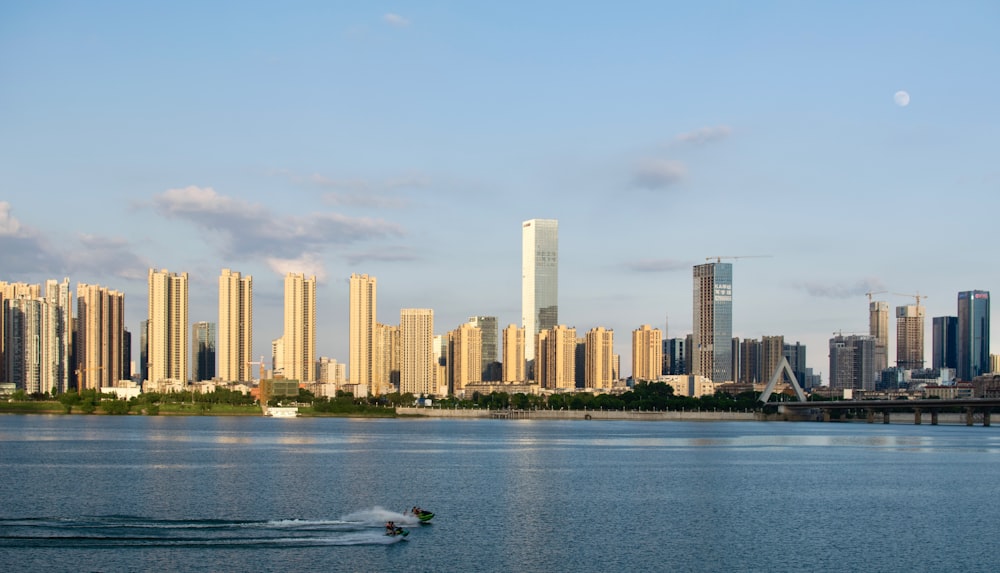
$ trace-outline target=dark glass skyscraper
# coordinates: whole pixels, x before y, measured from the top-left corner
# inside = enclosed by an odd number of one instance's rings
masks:
[[[957,324],[958,334],[958,352],[957,379],[964,381],[970,381],[978,375],[989,373],[990,326],[989,291],[972,290],[958,293],[958,320]]]
[[[193,354],[193,362],[195,369],[195,381],[211,381],[216,376],[216,324],[211,322],[198,322],[192,325]]]
[[[943,368],[957,369],[957,331],[958,319],[954,316],[944,316],[932,318],[932,368],[936,370]]]

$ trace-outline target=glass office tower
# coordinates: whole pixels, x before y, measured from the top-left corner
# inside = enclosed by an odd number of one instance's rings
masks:
[[[989,291],[972,290],[958,293],[958,354],[957,379],[964,381],[970,381],[977,376],[990,372],[989,343],[990,326]]]

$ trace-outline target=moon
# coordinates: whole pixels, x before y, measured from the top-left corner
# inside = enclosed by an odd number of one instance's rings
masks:
[[[907,91],[900,90],[895,93],[893,97],[894,101],[897,106],[904,107],[908,106],[910,100],[910,96]]]

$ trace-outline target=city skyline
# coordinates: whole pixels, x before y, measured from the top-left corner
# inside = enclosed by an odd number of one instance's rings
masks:
[[[404,308],[434,308],[438,334],[452,330],[472,316],[496,316],[499,325],[520,324],[518,224],[542,215],[560,221],[559,322],[585,332],[596,325],[618,331],[623,374],[631,372],[631,353],[622,343],[638,325],[669,326],[665,339],[692,332],[690,268],[718,255],[771,255],[733,263],[733,335],[742,339],[776,335],[808,346],[808,366],[828,380],[828,341],[834,332],[867,332],[866,292],[924,292],[926,317],[956,316],[956,292],[997,290],[1000,274],[990,263],[990,229],[963,216],[996,209],[1000,179],[993,156],[1000,120],[993,111],[1000,83],[988,70],[1000,55],[993,23],[1000,19],[996,3],[837,5],[783,3],[607,6],[578,11],[567,5],[413,6],[391,13],[366,5],[303,3],[297,11],[265,6],[238,14],[201,4],[87,6],[43,2],[0,7],[0,64],[6,88],[0,95],[1,151],[7,160],[0,174],[0,280],[40,283],[65,277],[125,293],[125,326],[142,337],[147,268],[170,268],[190,274],[190,321],[217,321],[217,271],[228,266],[255,278],[253,356],[271,356],[271,342],[282,335],[282,279],[289,271],[317,276],[317,354],[348,362],[349,276],[359,272],[379,277],[382,315]],[[928,232],[900,232],[903,222],[922,222]],[[884,294],[890,309],[911,302],[902,296]],[[897,355],[890,332],[888,357]]]

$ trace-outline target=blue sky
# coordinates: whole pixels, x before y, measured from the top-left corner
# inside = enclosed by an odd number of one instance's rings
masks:
[[[808,345],[808,365],[826,377],[832,332],[867,332],[867,290],[896,307],[913,300],[895,293],[926,294],[927,316],[955,315],[958,290],[998,290],[992,221],[998,195],[1000,4],[993,2],[631,2],[596,7],[577,3],[363,2],[88,2],[13,2],[0,4],[0,280],[36,282],[63,277],[125,290],[128,326],[134,333],[146,314],[146,273],[149,266],[191,273],[191,320],[217,320],[217,277],[224,266],[255,277],[255,354],[270,354],[270,340],[281,335],[281,278],[286,270],[318,274],[318,354],[347,361],[348,277],[353,271],[378,277],[378,321],[396,324],[400,308],[433,307],[436,333],[445,333],[475,314],[496,315],[501,325],[520,322],[520,222],[532,218],[556,218],[560,224],[560,321],[583,331],[598,325],[614,329],[625,375],[631,371],[631,331],[642,324],[669,325],[668,336],[683,336],[691,330],[692,266],[716,255],[769,255],[734,262],[734,336],[781,335]],[[899,90],[910,93],[909,106],[894,103]]]

